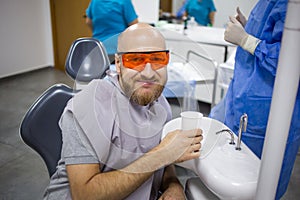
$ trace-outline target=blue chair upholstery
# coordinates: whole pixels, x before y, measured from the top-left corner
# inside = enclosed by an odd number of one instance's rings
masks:
[[[67,56],[66,63],[65,65],[67,74],[70,75],[72,79],[81,82],[89,82],[94,79],[98,79],[103,78],[106,74],[106,70],[109,70],[110,62],[106,50],[103,44],[98,40],[94,38],[80,38],[75,40],[71,46]]]
[[[38,153],[43,159],[47,167],[49,175],[50,177],[56,171],[56,167],[57,163],[60,158],[62,144],[62,140],[61,131],[58,122],[66,104],[70,98],[74,95],[76,91],[65,85],[61,84],[56,84],[48,89],[34,102],[25,115],[21,123],[20,130],[20,135],[24,142]]]

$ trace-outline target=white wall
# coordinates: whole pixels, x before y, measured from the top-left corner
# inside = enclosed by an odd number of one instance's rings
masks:
[[[161,0],[132,0],[132,2],[138,15],[138,18],[140,22],[151,23],[149,24],[154,24],[158,21],[159,17],[159,1]]]
[[[51,23],[49,0],[1,0],[0,3],[0,58],[0,78],[48,66],[54,66]]]
[[[257,2],[259,0],[214,0],[215,6],[217,10],[215,18],[215,22],[214,26],[219,27],[224,27],[228,21],[229,17],[230,16],[234,16],[236,13],[236,7],[239,6],[241,11],[243,12],[246,17],[248,17],[253,7]]]

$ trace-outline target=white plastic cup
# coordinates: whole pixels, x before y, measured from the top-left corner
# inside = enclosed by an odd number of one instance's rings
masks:
[[[202,113],[194,111],[184,111],[186,112],[181,112],[181,126],[182,130],[189,130],[199,128],[201,128],[203,115]]]

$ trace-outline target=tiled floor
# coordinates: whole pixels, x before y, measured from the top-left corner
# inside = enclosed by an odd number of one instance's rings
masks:
[[[19,136],[19,128],[21,120],[28,108],[37,97],[50,86],[56,83],[64,83],[72,87],[73,82],[70,78],[66,76],[64,72],[50,68],[44,69],[8,78],[0,79],[0,165],[0,200],[36,200],[41,199],[44,189],[48,183],[48,174],[45,166],[39,155],[32,150],[23,143]],[[288,190],[283,199],[288,200],[300,199],[300,156],[298,156]],[[182,169],[178,168],[177,172],[179,173],[181,180],[185,180],[191,173],[187,173]],[[178,107],[172,106],[175,112],[174,116],[178,115]],[[204,104],[203,110],[206,115],[209,111]]]

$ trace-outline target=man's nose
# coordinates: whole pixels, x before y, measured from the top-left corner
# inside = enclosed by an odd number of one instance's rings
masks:
[[[155,74],[155,70],[153,70],[150,63],[146,63],[144,70],[140,72],[141,75],[149,79],[152,78]]]

